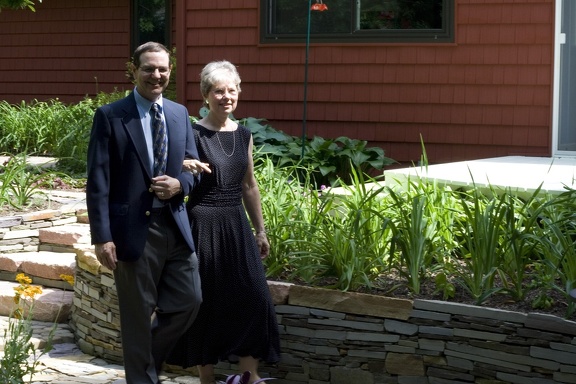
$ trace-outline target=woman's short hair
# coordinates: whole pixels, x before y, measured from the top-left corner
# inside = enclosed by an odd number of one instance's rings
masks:
[[[227,60],[223,60],[221,61],[214,61],[207,64],[202,70],[200,74],[200,89],[202,97],[206,97],[213,85],[225,81],[230,81],[234,83],[239,93],[241,90],[240,86],[241,80],[239,74],[235,66]]]

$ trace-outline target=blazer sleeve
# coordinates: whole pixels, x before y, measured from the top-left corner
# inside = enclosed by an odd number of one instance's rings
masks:
[[[96,110],[91,131],[87,159],[87,172],[86,201],[88,212],[91,232],[92,244],[108,242],[113,240],[110,225],[108,200],[109,202],[110,162],[108,147],[111,135],[111,127],[110,122],[106,115],[104,107],[101,107]]]
[[[185,125],[185,159],[199,159],[199,156],[189,116],[187,109],[183,106],[181,106],[182,113],[185,118],[184,127]],[[183,171],[176,177],[180,182],[182,186],[183,191],[183,195],[186,196],[194,189],[195,185],[199,182],[200,178],[198,176],[194,176],[191,172]]]

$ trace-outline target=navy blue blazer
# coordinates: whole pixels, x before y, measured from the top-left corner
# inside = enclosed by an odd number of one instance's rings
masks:
[[[150,168],[148,151],[134,95],[133,93],[122,99],[98,108],[95,113],[88,150],[86,198],[91,234],[92,244],[114,241],[118,259],[124,261],[135,261],[140,257],[145,246],[153,201],[155,194],[150,188],[152,175]],[[182,172],[183,158],[199,158],[187,109],[183,106],[164,98],[163,107],[169,141],[166,174],[179,180],[184,192],[169,199],[170,208],[176,222],[191,250],[195,250],[189,221],[183,197],[189,195],[198,179],[189,172]]]

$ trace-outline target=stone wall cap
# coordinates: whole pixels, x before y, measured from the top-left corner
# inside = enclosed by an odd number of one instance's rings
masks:
[[[352,292],[346,292],[321,288],[292,285],[289,291],[288,304],[293,305],[324,309],[340,312],[386,318],[391,318],[404,320],[408,319],[413,308],[411,300],[394,298],[368,294]]]

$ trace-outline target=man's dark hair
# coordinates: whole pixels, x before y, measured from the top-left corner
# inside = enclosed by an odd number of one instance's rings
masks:
[[[171,52],[167,47],[160,43],[154,42],[147,42],[137,47],[133,55],[132,62],[137,69],[140,65],[140,57],[143,53],[148,52],[161,52],[163,51],[167,53],[170,58]]]

